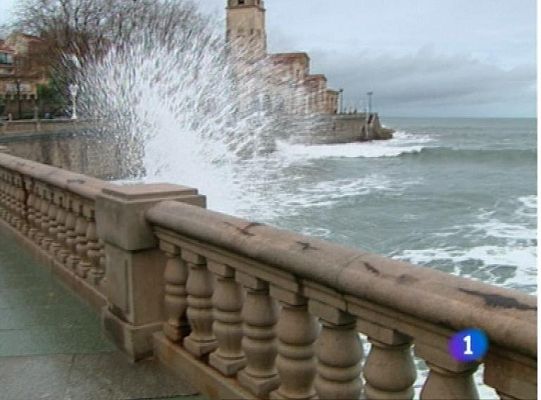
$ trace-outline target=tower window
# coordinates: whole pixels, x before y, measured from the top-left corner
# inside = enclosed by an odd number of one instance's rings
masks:
[[[245,4],[245,0],[238,0],[239,5],[244,5]]]

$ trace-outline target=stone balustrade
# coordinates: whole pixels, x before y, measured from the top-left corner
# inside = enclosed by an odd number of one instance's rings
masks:
[[[412,399],[417,374],[413,355],[425,361],[429,371],[420,393],[421,399],[476,399],[479,395],[472,374],[484,363],[484,382],[495,389],[502,399],[532,399],[536,397],[537,351],[536,298],[519,292],[500,288],[363,252],[184,204],[167,201],[148,209],[147,216],[168,260],[164,275],[166,312],[163,333],[155,336],[156,353],[164,362],[199,384],[212,398],[332,399]],[[459,363],[449,355],[448,340],[458,331],[472,327],[483,329],[490,338],[490,352],[480,363]],[[359,333],[368,339],[370,350],[365,356]]]
[[[42,260],[50,265],[57,274],[94,304],[100,307],[106,303],[104,289],[105,263],[103,257],[103,245],[97,236],[95,213],[95,197],[110,183],[82,175],[0,153],[0,217],[10,225]]]
[[[479,398],[473,375],[482,364],[484,382],[505,399],[535,399],[537,384],[537,302],[534,296],[457,277],[207,210],[204,198],[194,188],[165,184],[116,185],[0,153],[0,226],[10,230],[73,289],[101,308],[104,332],[135,361],[153,355],[189,380],[210,398],[313,399],[412,399],[417,372],[415,358],[422,359],[428,368],[420,395],[422,399],[462,399]],[[487,357],[475,363],[459,363],[448,354],[448,339],[458,331],[468,328],[484,329],[491,341]]]

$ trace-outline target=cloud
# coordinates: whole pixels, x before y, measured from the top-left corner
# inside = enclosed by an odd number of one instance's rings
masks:
[[[506,69],[463,54],[444,54],[436,52],[432,47],[424,47],[415,53],[399,56],[388,54],[373,55],[369,51],[348,54],[325,51],[312,51],[312,71],[326,73],[331,86],[345,88],[345,101],[357,105],[364,100],[366,91],[374,91],[376,104],[381,112],[394,115],[445,116],[461,115],[470,116],[534,116],[536,104],[536,65],[520,65],[510,69]]]

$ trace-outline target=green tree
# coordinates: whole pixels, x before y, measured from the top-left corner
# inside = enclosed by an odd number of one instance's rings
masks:
[[[38,102],[38,106],[41,113],[49,113],[53,115],[57,115],[61,114],[66,110],[67,106],[66,97],[59,88],[59,84],[52,79],[46,84],[42,84],[38,85],[37,90]]]

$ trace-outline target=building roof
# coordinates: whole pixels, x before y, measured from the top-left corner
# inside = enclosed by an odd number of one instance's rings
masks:
[[[15,53],[15,50],[10,46],[6,44],[5,40],[1,39],[0,40],[0,51],[4,53]]]
[[[17,37],[21,37],[28,40],[33,41],[39,41],[39,42],[43,41],[43,39],[37,36],[33,35],[31,35],[19,32],[14,32],[10,37],[12,36]]]
[[[312,74],[314,75],[310,75],[306,76],[305,80],[308,81],[325,81],[326,83],[327,79],[326,76],[322,74]]]
[[[310,58],[307,53],[303,52],[292,52],[290,53],[282,53],[270,54],[269,57],[270,57],[272,61],[288,63],[289,62],[293,62],[297,60],[304,60],[308,62]]]

